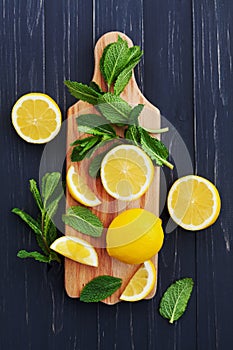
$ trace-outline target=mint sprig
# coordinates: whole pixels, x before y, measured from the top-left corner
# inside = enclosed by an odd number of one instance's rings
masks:
[[[60,262],[59,256],[49,248],[51,244],[57,237],[57,230],[52,220],[57,211],[59,203],[63,195],[63,188],[60,180],[61,176],[58,172],[46,173],[42,179],[41,194],[38,188],[36,181],[32,178],[29,182],[31,192],[39,210],[39,214],[38,219],[35,219],[30,215],[24,211],[18,208],[12,209],[12,212],[19,216],[30,228],[34,232],[36,240],[41,252],[36,251],[30,252],[24,250],[20,250],[17,255],[20,258],[32,258],[38,261],[49,263],[54,260]]]
[[[139,104],[133,107],[129,105],[126,101],[119,96],[127,85],[132,75],[132,70],[139,62],[143,54],[139,46],[128,47],[127,41],[118,36],[118,40],[106,46],[100,60],[100,70],[108,88],[106,92],[101,89],[96,82],[91,82],[90,86],[75,82],[67,81],[65,83],[71,94],[77,98],[94,105],[99,114],[91,114],[81,115],[77,120],[79,131],[93,135],[88,137],[77,140],[72,144],[74,147],[71,156],[71,161],[80,161],[86,158],[90,158],[94,151],[108,140],[121,139],[116,133],[113,125],[124,127],[125,134],[125,138],[129,140],[134,144],[142,148],[157,165],[162,166],[164,165],[173,170],[173,166],[168,160],[168,150],[162,142],[151,136],[148,130],[139,126],[139,117],[145,105]],[[101,156],[99,156],[97,160],[90,169],[90,174],[98,173],[99,163]],[[156,130],[156,133],[164,132],[166,129]]]
[[[169,287],[164,294],[161,300],[159,309],[160,315],[169,320],[170,324],[177,320],[182,316],[185,311],[192,292],[194,283],[192,278],[184,278],[179,280],[178,280]]]
[[[93,279],[88,283],[85,286],[82,290],[80,296],[80,301],[89,303],[90,302],[97,302],[101,301],[110,296],[121,287],[122,283],[122,279],[120,278],[114,277],[107,275],[102,275],[104,276],[99,276]]]

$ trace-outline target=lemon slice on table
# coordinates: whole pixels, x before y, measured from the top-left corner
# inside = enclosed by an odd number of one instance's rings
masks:
[[[84,240],[76,237],[66,236],[64,236],[57,239],[51,244],[50,248],[60,254],[70,259],[83,264],[92,266],[97,267],[98,265],[98,257],[96,252],[94,248],[91,244]]]
[[[220,213],[221,201],[217,188],[208,180],[202,177],[194,175],[188,175],[177,180],[172,186],[169,192],[167,202],[169,213],[174,222],[185,229],[194,231],[203,229],[213,224],[217,219]]]
[[[52,140],[58,133],[60,129],[61,125],[61,112],[58,106],[54,100],[46,94],[40,93],[30,93],[20,97],[13,107],[12,112],[12,122],[15,129],[21,138],[30,143],[35,143],[40,144],[45,143]]]
[[[86,206],[91,206],[91,207],[99,205],[101,202],[94,193],[87,185],[84,180],[75,170],[74,166],[70,166],[67,173],[67,177],[66,175],[68,189],[72,197],[77,201]]]
[[[154,173],[154,168],[151,160],[143,150],[136,146],[130,145],[121,145],[116,147],[115,147],[106,154],[101,165],[101,178],[103,186],[108,193],[114,198],[127,201],[134,200],[142,196],[148,189],[152,181]]]
[[[150,261],[145,261],[141,267],[136,272],[131,279],[123,292],[120,297],[121,300],[134,302],[132,301],[138,301],[147,297],[154,287],[155,286],[156,278],[156,271],[153,263],[149,260]]]

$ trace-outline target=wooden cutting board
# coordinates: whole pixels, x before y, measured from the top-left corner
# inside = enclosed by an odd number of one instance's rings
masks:
[[[82,289],[84,285],[96,276],[108,274],[123,279],[122,287],[110,297],[102,302],[109,304],[114,304],[119,302],[119,297],[125,287],[140,265],[128,265],[109,257],[105,249],[105,241],[106,229],[101,238],[94,238],[81,234],[70,227],[66,225],[65,234],[80,237],[88,241],[96,247],[97,252],[99,259],[99,264],[98,268],[86,266],[75,262],[65,258],[65,286],[67,293],[70,297],[79,297]],[[144,208],[159,216],[159,196],[160,174],[160,168],[156,167],[153,182],[146,194],[138,200],[130,202],[119,202],[108,195],[103,188],[99,179],[94,181],[89,175],[87,170],[88,161],[83,161],[79,163],[72,163],[78,172],[85,175],[87,183],[91,186],[103,203],[91,210],[104,222],[104,227],[107,228],[115,216],[126,209],[135,208]],[[137,85],[134,74],[121,96],[124,99],[131,105],[135,105],[140,103],[145,105],[142,115],[140,117],[140,124],[149,128],[159,129],[160,125],[160,113],[158,109],[145,99]],[[95,113],[94,107],[87,103],[79,101],[69,108],[67,116],[67,170],[71,164],[70,157],[72,149],[69,145],[80,136],[77,127],[76,119],[80,114]],[[95,59],[95,66],[93,78],[92,80],[101,86],[104,91],[106,91],[106,85],[99,71],[99,63],[103,50],[109,43],[117,41],[119,35],[128,42],[129,46],[133,45],[132,41],[124,34],[119,32],[109,32],[102,36],[96,44],[94,53]],[[66,196],[67,202],[67,208],[73,205],[79,205],[72,198],[67,190]],[[158,272],[158,262],[157,255],[152,258]],[[146,299],[150,299],[155,295],[156,289],[156,284],[154,289]]]

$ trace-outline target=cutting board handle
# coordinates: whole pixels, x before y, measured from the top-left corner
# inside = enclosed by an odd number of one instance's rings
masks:
[[[128,36],[121,32],[113,31],[114,32],[109,32],[100,37],[96,44],[94,51],[95,64],[93,78],[91,79],[102,87],[107,86],[101,74],[100,73],[99,64],[104,48],[109,44],[117,41],[119,34],[123,40],[127,40],[129,47],[133,47],[133,42]],[[130,100],[129,103],[133,104],[137,104],[141,103],[145,105],[152,110],[154,114],[156,119],[160,120],[160,113],[159,109],[150,103],[145,97],[140,90],[137,84],[134,73],[133,73],[132,77],[130,81],[126,87],[121,95],[122,98],[127,99],[128,96],[130,96]]]

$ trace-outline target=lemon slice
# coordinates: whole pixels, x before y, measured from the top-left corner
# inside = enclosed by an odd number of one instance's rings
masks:
[[[148,296],[154,287],[156,279],[156,271],[153,263],[149,260],[143,263],[143,264],[132,277],[125,289],[120,297],[121,300],[128,301],[132,301],[130,302],[137,301],[143,299]]]
[[[151,160],[143,150],[136,146],[130,145],[120,145],[109,151],[104,158],[101,165],[101,177],[102,183],[106,191],[113,197],[120,200],[130,201],[141,197],[148,189],[152,181],[154,173],[154,168]]]
[[[204,229],[214,223],[217,219],[220,213],[221,201],[217,188],[208,180],[202,177],[194,175],[189,175],[179,179],[174,183],[169,192],[167,202],[169,212],[172,219],[180,226],[187,230],[192,230],[192,231]]]
[[[101,202],[97,197],[91,190],[87,185],[84,180],[75,170],[74,166],[70,166],[68,170],[66,180],[67,178],[67,183],[68,189],[72,197],[77,201],[86,206],[91,206],[91,207],[99,205]]]
[[[98,257],[96,252],[94,248],[91,244],[86,241],[76,237],[67,236],[63,236],[55,240],[50,247],[51,249],[64,256],[70,259],[83,264],[92,266],[97,267],[98,265]]]
[[[30,93],[23,96],[17,101],[13,107],[12,112],[12,122],[15,129],[21,138],[30,143],[36,143],[38,144],[45,143],[53,139],[58,133],[60,129],[61,125],[61,112],[58,106],[54,100],[47,95],[42,93]]]

